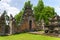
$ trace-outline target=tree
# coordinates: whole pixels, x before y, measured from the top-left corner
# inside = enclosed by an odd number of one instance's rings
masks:
[[[38,4],[36,4],[38,5],[34,7],[34,14],[37,22],[38,21],[43,19],[45,22],[46,23],[48,23],[49,19],[48,21],[48,18],[53,17],[56,13],[53,7],[48,6],[44,6],[44,4],[42,0],[39,0]]]
[[[25,10],[26,6],[33,8],[31,7],[33,6],[30,2],[30,1],[26,2],[25,2],[23,10]]]
[[[19,13],[15,15],[15,17],[17,24],[22,20],[23,12],[24,11],[20,11]]]
[[[34,7],[34,14],[37,22],[39,19],[39,18],[42,14],[43,8],[44,10],[44,5],[42,0],[39,0],[38,4],[36,4],[38,5]]]
[[[42,0],[39,0],[37,6],[38,11],[42,12],[42,11],[44,8],[44,4]]]

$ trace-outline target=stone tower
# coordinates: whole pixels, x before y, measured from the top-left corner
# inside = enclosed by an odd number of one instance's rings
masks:
[[[6,27],[5,20],[5,10],[4,13],[1,15],[0,20],[0,35],[5,35],[5,25]]]
[[[25,8],[24,13],[22,19],[23,17],[21,27],[20,26],[20,31],[32,31],[36,30],[35,19],[33,14],[33,10],[32,10],[31,6],[26,5]]]

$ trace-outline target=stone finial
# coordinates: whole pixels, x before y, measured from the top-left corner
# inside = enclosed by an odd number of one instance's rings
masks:
[[[10,16],[10,20],[13,20],[13,17],[11,13]]]

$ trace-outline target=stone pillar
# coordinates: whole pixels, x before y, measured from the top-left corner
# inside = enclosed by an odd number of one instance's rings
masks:
[[[10,34],[14,34],[12,32],[12,22],[11,20],[9,25],[10,27]]]
[[[11,14],[10,16],[10,20],[9,24],[10,28],[10,34],[15,34],[16,32],[16,25],[15,20],[12,16]]]
[[[0,35],[5,35],[5,24],[6,26],[5,21],[5,16],[2,14],[0,18],[0,25],[1,29],[0,30],[1,30]]]
[[[44,20],[42,18],[41,22],[42,30],[44,30]]]
[[[12,26],[13,28],[12,24],[13,20],[13,16],[11,14],[10,16],[9,24],[10,30],[10,35],[13,34],[13,29]]]

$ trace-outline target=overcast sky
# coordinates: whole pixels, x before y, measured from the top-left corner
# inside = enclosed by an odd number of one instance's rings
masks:
[[[1,0],[0,3],[0,16],[1,14],[5,9],[7,11],[8,15],[11,14],[14,16],[18,13],[20,12],[20,9],[21,11],[23,7],[25,2],[29,0]],[[54,7],[56,12],[57,12],[58,15],[60,15],[60,0],[43,0],[44,4],[44,5]],[[38,2],[38,0],[30,0],[34,7],[35,6],[36,6]]]

